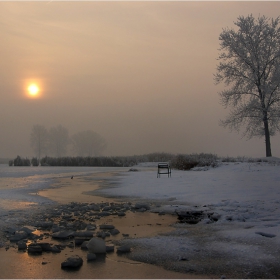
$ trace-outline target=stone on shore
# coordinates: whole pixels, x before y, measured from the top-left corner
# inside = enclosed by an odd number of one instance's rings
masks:
[[[42,250],[43,251],[41,246],[40,245],[35,243],[32,243],[28,245],[27,249],[29,254],[42,254]]]
[[[77,231],[79,232],[75,232],[74,235],[76,237],[91,237],[89,238],[93,237],[94,232],[90,231]]]
[[[38,221],[34,223],[34,226],[37,227],[46,229],[47,228],[51,228],[53,226],[53,222],[49,221]]]
[[[88,250],[87,243],[88,245],[88,241],[84,241],[81,245],[81,249],[84,250]]]
[[[18,250],[26,250],[27,249],[27,245],[25,241],[22,240],[18,242]]]
[[[115,235],[119,234],[121,232],[117,229],[112,229],[111,231],[110,229],[110,234],[114,236]]]
[[[56,232],[52,234],[52,238],[59,239],[66,239],[71,238],[75,236],[75,232],[73,231],[58,231],[60,232]]]
[[[96,254],[92,253],[88,253],[87,256],[87,261],[91,261],[96,260],[97,256],[96,258]]]
[[[40,247],[41,245],[42,251],[48,252],[52,251],[52,245],[51,247],[50,243],[37,243]]]
[[[61,263],[61,267],[62,269],[65,268],[77,268],[81,267],[83,263],[83,259],[80,257],[76,255],[77,256],[72,256],[67,258],[64,262]]]
[[[121,217],[126,215],[126,213],[122,211],[121,211],[116,214],[120,217]]]
[[[127,253],[131,251],[131,249],[129,245],[124,245],[117,248],[117,253]]]
[[[61,251],[61,249],[57,246],[55,245],[51,247],[51,252],[56,253],[60,253]]]
[[[136,203],[134,207],[135,209],[139,210],[143,209],[148,210],[150,210],[150,208],[149,204],[145,203]]]
[[[114,229],[115,227],[115,226],[107,224],[103,224],[98,227],[101,229]]]
[[[90,239],[86,246],[87,246],[88,249],[90,253],[100,254],[105,253],[106,253],[106,245],[104,240],[99,238],[93,237],[94,238]]]
[[[9,240],[11,241],[9,242],[15,242],[19,241],[23,239],[26,239],[28,237],[28,233],[27,233],[24,231],[16,231],[14,235],[10,236]]]
[[[25,232],[29,235],[30,234],[36,230],[37,229],[31,226],[25,226],[21,228],[20,231],[24,231]]]
[[[114,245],[106,245],[106,251],[107,253],[112,252],[114,252]]]

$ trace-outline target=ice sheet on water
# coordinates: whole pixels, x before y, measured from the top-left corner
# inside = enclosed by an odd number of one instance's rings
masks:
[[[54,175],[63,174],[74,173],[78,172],[89,173],[96,172],[104,170],[104,168],[88,167],[72,167],[42,166],[35,166],[37,167],[29,166],[9,166],[4,164],[0,164],[0,174],[2,178],[5,177],[10,177],[14,178],[25,177],[40,175]]]

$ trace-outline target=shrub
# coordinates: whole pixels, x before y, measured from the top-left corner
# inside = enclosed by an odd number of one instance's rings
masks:
[[[268,160],[267,159],[257,158],[250,158],[243,156],[232,157],[226,156],[228,157],[221,157],[221,161],[224,162],[246,162],[250,163],[263,162],[268,162]]]
[[[171,167],[175,169],[182,170],[189,170],[195,167],[202,167],[207,166],[216,167],[218,164],[218,159],[217,155],[202,153],[198,154],[182,155],[178,155],[172,159],[171,163]]]

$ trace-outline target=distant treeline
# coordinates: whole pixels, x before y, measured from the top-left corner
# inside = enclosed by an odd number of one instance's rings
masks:
[[[218,164],[218,156],[210,153],[190,154],[180,154],[176,155],[167,153],[149,153],[151,154],[129,156],[101,157],[80,157],[82,156],[74,157],[50,157],[46,156],[39,161],[38,159],[33,157],[31,160],[27,158],[22,158],[18,156],[13,160],[9,161],[9,166],[39,166],[37,165],[46,166],[82,166],[105,167],[129,167],[134,166],[140,163],[147,162],[169,162],[171,168],[181,170],[189,170],[195,167],[207,166],[216,167]]]
[[[8,161],[10,166],[38,166],[40,161],[41,166],[83,166],[116,167],[130,167],[142,162],[158,162],[162,161],[167,162],[171,161],[174,157],[174,155],[166,153],[152,153],[144,155],[124,156],[117,156],[107,157],[103,156],[95,157],[80,157],[82,156],[74,157],[50,157],[46,156],[39,160],[33,157],[31,160],[27,158],[22,158],[18,156],[13,160]]]

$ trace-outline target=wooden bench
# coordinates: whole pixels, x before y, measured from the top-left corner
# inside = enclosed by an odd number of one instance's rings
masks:
[[[170,176],[171,178],[171,169],[168,163],[159,163],[158,166],[157,178],[160,177],[160,174],[167,174],[169,178]]]

